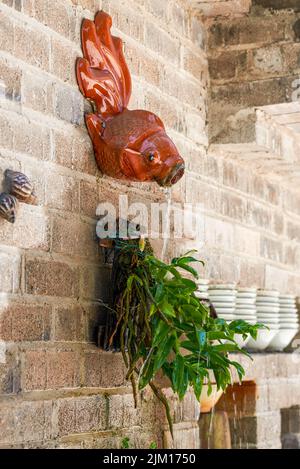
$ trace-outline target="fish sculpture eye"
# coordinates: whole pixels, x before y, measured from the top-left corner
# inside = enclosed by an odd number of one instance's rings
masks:
[[[141,110],[129,110],[128,106],[131,94],[131,78],[123,52],[123,45],[121,39],[111,34],[112,18],[102,10],[96,14],[94,21],[84,18],[81,29],[81,37],[83,57],[77,59],[76,66],[76,74],[79,87],[84,97],[93,102],[94,112],[85,115],[85,121],[92,141],[97,164],[102,173],[114,178],[132,181],[145,182],[156,182],[161,186],[170,186],[176,183],[184,174],[185,164],[176,147],[165,131],[165,127],[159,117],[149,111]],[[148,155],[148,161],[159,163],[154,165],[148,165],[143,155]],[[145,148],[155,148],[149,154],[145,153]]]

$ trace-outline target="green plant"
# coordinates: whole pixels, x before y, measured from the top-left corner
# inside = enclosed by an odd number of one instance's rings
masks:
[[[157,449],[157,444],[154,440],[152,443],[151,441],[149,448],[152,449]]]
[[[259,328],[264,328],[262,324],[252,325],[242,320],[234,321],[228,324],[225,320],[212,318],[208,310],[195,295],[197,286],[195,282],[182,273],[187,273],[193,278],[197,278],[197,272],[191,264],[199,262],[191,252],[181,257],[173,259],[170,264],[165,263],[154,256],[148,244],[141,240],[122,241],[118,240],[116,260],[114,267],[116,273],[115,279],[115,296],[114,309],[116,313],[116,326],[111,338],[111,343],[118,334],[120,342],[120,347],[127,370],[127,379],[131,379],[135,400],[139,391],[149,385],[155,394],[164,404],[171,432],[173,434],[169,404],[164,394],[154,380],[160,371],[167,377],[174,392],[182,399],[187,391],[188,387],[192,386],[196,397],[199,401],[203,384],[208,384],[208,394],[212,391],[212,375],[218,389],[225,389],[232,382],[231,367],[236,370],[241,380],[244,374],[244,369],[239,363],[229,358],[229,352],[239,352],[249,356],[247,352],[240,349],[234,339],[235,334],[241,334],[245,339],[249,334],[255,339]]]
[[[129,449],[130,447],[130,438],[128,437],[124,437],[121,442],[121,449]]]

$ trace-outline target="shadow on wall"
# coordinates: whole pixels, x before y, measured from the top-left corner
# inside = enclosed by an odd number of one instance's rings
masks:
[[[281,433],[282,449],[300,449],[300,406],[294,406],[285,409],[281,409]]]
[[[257,387],[254,381],[246,381],[241,384],[236,384],[229,386],[211,413],[200,415],[199,425],[200,437],[201,449],[214,449],[251,448],[256,447],[257,441],[257,436],[255,420],[257,393]]]

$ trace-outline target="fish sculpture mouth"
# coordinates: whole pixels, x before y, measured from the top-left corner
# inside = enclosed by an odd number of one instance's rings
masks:
[[[169,187],[175,184],[181,179],[184,174],[185,168],[185,164],[183,163],[177,163],[172,169],[167,176],[163,179],[158,179],[157,177],[156,181],[160,186],[165,187]]]

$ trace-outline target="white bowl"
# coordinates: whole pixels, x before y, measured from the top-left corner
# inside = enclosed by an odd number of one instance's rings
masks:
[[[235,303],[235,297],[231,296],[219,296],[211,295],[209,292],[209,297],[212,302],[220,303],[223,302],[231,302]]]
[[[248,315],[256,314],[256,310],[255,308],[251,309],[247,308],[248,307],[242,308],[237,308],[239,307],[235,308],[235,311],[239,314],[250,314]]]
[[[279,321],[279,322],[284,323],[298,323],[298,319],[297,318],[289,317],[281,318],[280,316]]]
[[[234,315],[229,315],[223,314],[218,313],[218,318],[225,319],[227,321],[232,321],[236,319],[236,316]]]
[[[279,314],[279,308],[266,306],[257,306],[257,311],[259,312],[266,313],[270,313]]]
[[[207,285],[207,287],[210,282],[210,279],[198,279],[197,282],[198,285]]]
[[[197,285],[197,291],[202,292],[206,292],[208,291],[208,287],[206,286]]]
[[[282,329],[284,330],[279,330],[268,346],[268,350],[279,351],[281,351],[285,349],[291,342],[297,333],[298,332],[294,329]]]
[[[280,295],[279,298],[281,300],[289,300],[296,301],[296,296],[291,294],[283,294],[285,295]]]
[[[229,314],[233,314],[235,313],[235,309],[233,308],[227,308],[217,307],[217,308],[215,307],[216,312],[219,313]]]
[[[255,305],[256,301],[256,300],[255,296],[254,298],[241,298],[237,297],[236,302],[238,304],[248,304]]]
[[[289,329],[293,328],[298,330],[299,328],[299,323],[289,323],[283,322],[285,323],[280,322],[279,325],[280,323],[280,329]]]
[[[259,350],[261,351],[266,349],[276,335],[277,333],[277,329],[267,330],[261,329],[263,330],[258,330],[257,338],[256,342],[251,336],[247,344],[247,348],[251,349],[252,350]]]
[[[234,337],[234,339],[239,347],[242,348],[244,348],[247,344],[249,342],[250,336],[249,336],[245,339],[243,339],[242,335],[238,334],[235,334]]]
[[[267,302],[279,302],[279,301],[278,297],[274,296],[262,295],[257,294],[257,299],[258,301]]]
[[[279,296],[279,292],[275,290],[259,290],[261,289],[257,290],[257,296],[261,296],[276,297],[278,298]]]
[[[195,296],[200,299],[204,299],[207,300],[209,299],[207,293],[205,293],[195,292]]]
[[[284,308],[280,306],[280,313],[284,313],[282,314],[286,313],[297,314],[298,311],[297,308],[285,308],[284,306]]]
[[[278,325],[280,324],[279,320],[277,320],[273,318],[268,319],[259,317],[258,315],[257,317],[257,321],[263,324],[269,325],[268,326],[268,328],[271,323],[271,325],[273,324]]]
[[[211,289],[210,287],[209,292],[209,294],[213,296],[232,296],[236,297],[236,292],[235,290],[225,289],[222,290],[218,289]]]
[[[243,293],[255,293],[256,295],[257,291],[257,288],[253,287],[238,287],[238,292]]]
[[[232,283],[230,284],[211,284],[210,287],[211,289],[224,290],[235,290],[236,288],[236,284]]]

